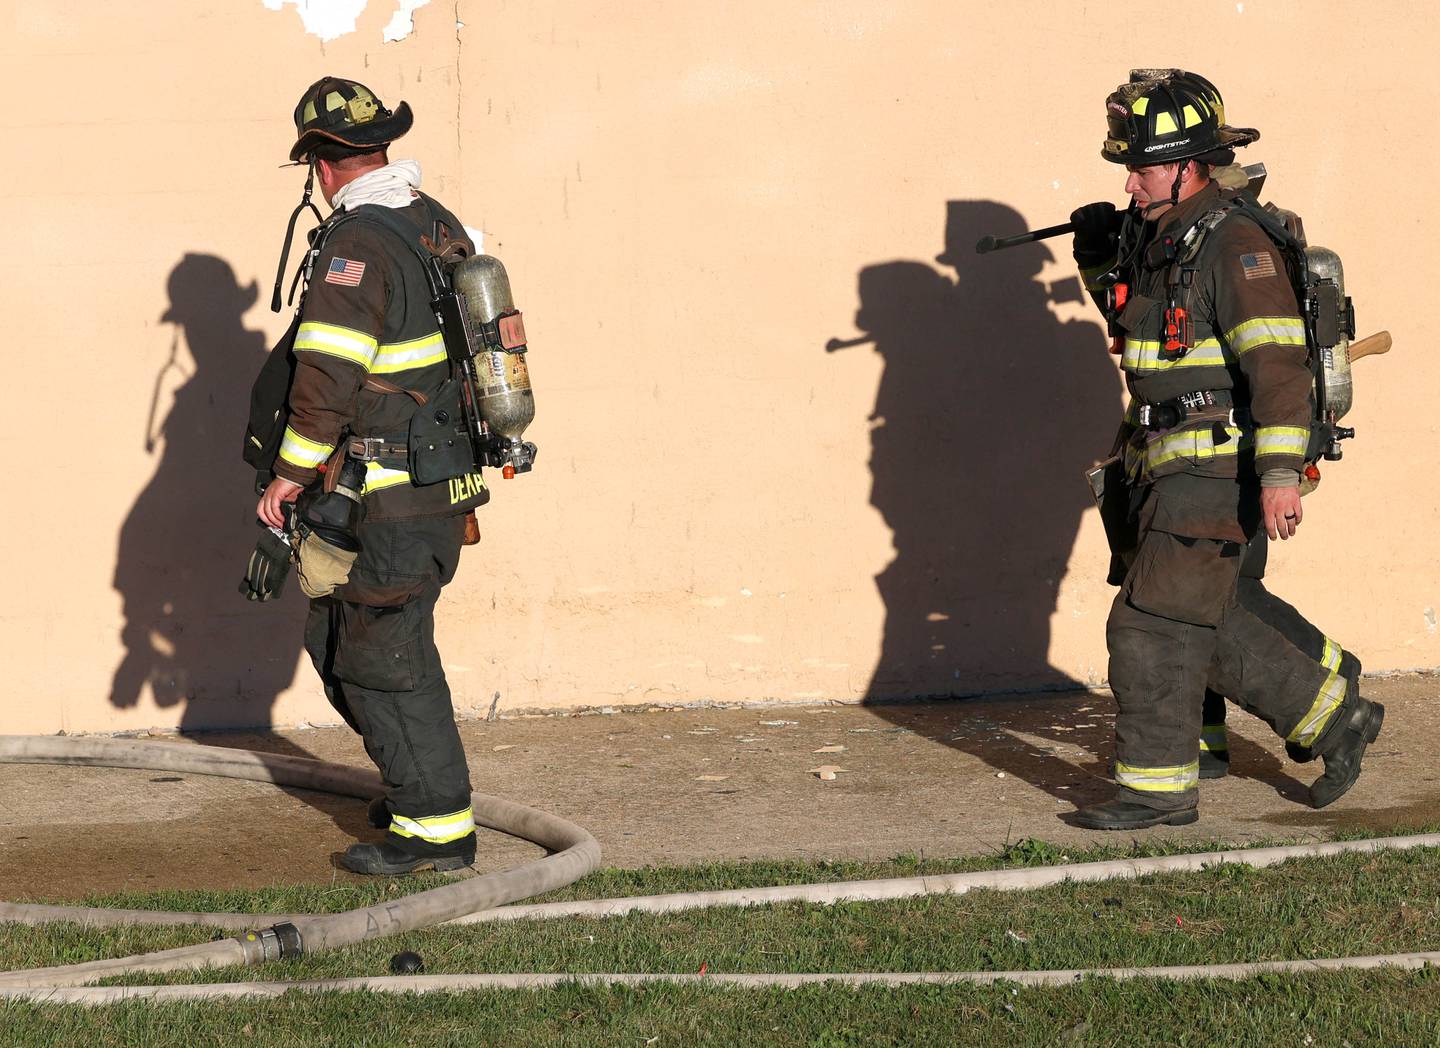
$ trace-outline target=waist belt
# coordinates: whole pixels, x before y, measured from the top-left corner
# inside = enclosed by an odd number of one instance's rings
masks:
[[[398,439],[379,437],[351,437],[346,444],[347,457],[365,462],[402,459],[401,469],[409,453],[407,438]]]
[[[1240,425],[1236,418],[1247,414],[1243,408],[1237,413],[1233,392],[1227,389],[1193,391],[1165,401],[1153,404],[1143,403],[1138,406],[1138,426],[1143,429],[1156,430],[1171,429],[1186,421],[1224,420],[1232,425]]]

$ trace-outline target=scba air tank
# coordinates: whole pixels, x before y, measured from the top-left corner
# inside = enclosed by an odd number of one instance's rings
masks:
[[[1347,414],[1353,403],[1353,384],[1349,351],[1350,336],[1354,330],[1353,312],[1345,292],[1344,270],[1339,255],[1326,248],[1312,245],[1306,247],[1306,255],[1312,281],[1329,283],[1333,285],[1333,305],[1330,309],[1338,313],[1336,324],[1336,343],[1331,347],[1320,347],[1321,378],[1324,386],[1325,409],[1330,422],[1337,422]]]
[[[534,418],[535,408],[526,357],[527,350],[523,316],[516,310],[506,269],[497,257],[481,254],[464,259],[455,266],[450,277],[454,288],[463,298],[469,324],[474,337],[477,410],[492,439],[492,464],[503,465],[507,476],[532,468],[535,448],[520,438]]]

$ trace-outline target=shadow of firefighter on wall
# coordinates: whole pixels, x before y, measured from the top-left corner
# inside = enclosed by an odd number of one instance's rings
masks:
[[[1020,213],[993,201],[950,201],[943,250],[935,261],[957,273],[954,280],[921,261],[893,261],[860,270],[857,322],[865,337],[826,348],[870,342],[885,361],[872,418],[872,502],[892,530],[896,557],[875,579],[887,610],[882,649],[866,694],[878,715],[904,726],[916,715],[885,700],[1084,688],[1085,684],[1049,664],[1050,625],[1082,516],[1093,505],[1082,472],[1106,453],[1123,410],[1122,383],[1097,322],[1058,320],[1050,304],[1086,300],[1077,278],[1045,284],[1041,267],[1056,256],[1040,242],[980,257],[973,246],[982,234],[1009,235],[1027,228]],[[1084,693],[1050,701],[1007,704],[1013,724],[960,720],[943,741],[1067,801],[1078,800],[1075,784],[1106,774],[1100,759],[1081,768],[1033,739],[1108,753],[1109,723],[1079,709],[1104,705]]]
[[[236,590],[259,531],[253,513],[253,472],[240,459],[250,387],[268,351],[263,333],[245,328],[243,317],[257,299],[257,285],[239,286],[231,266],[220,257],[186,254],[168,276],[169,307],[160,320],[175,325],[169,359],[156,378],[144,438],[146,451],[159,456],[154,473],[121,528],[114,584],[124,601],[123,659],[114,676],[110,702],[120,709],[135,707],[148,685],[160,708],[181,707],[177,723],[182,733],[252,728],[256,735],[212,735],[198,741],[308,757],[309,752],[270,732],[276,698],[293,683],[302,642],[305,604],[293,582],[281,601],[248,603]],[[353,803],[302,791],[296,795],[351,826],[358,819]],[[173,388],[173,399],[161,422],[165,394]]]
[[[924,262],[898,261],[868,266],[859,273],[858,339],[831,342],[827,350],[872,343],[885,362],[872,417],[871,500],[892,530],[896,556],[875,580],[887,610],[882,648],[865,700],[884,719],[909,728],[924,715],[891,703],[903,698],[953,698],[1020,691],[1072,691],[1071,695],[1003,703],[993,718],[947,716],[944,742],[1067,802],[1081,804],[1108,795],[1112,728],[1107,701],[1078,691],[1084,683],[1049,664],[1050,623],[1083,515],[1094,505],[1082,473],[1108,452],[1123,411],[1123,383],[1098,320],[1059,321],[1050,305],[1088,301],[1077,276],[1045,284],[1040,270],[1056,256],[1039,242],[981,256],[973,248],[981,235],[1011,236],[1028,228],[1023,216],[1005,204],[989,201],[949,201],[941,265],[955,270],[954,281]],[[1242,739],[1232,738],[1237,772],[1282,786],[1288,781],[1276,757]],[[1102,554],[1077,568],[1103,578],[1108,563]],[[1075,746],[1094,756],[1077,765]]]

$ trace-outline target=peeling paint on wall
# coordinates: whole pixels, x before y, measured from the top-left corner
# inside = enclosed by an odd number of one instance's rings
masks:
[[[294,6],[302,21],[305,31],[318,37],[324,43],[357,30],[357,19],[367,6],[368,0],[262,0],[265,7],[273,11],[280,11],[288,4]],[[426,4],[430,0],[398,0],[397,9],[383,30],[383,42],[396,42],[406,38],[414,31],[413,12]]]
[[[414,31],[413,12],[419,8],[428,4],[431,0],[399,0],[399,6],[382,33],[384,42],[395,42],[405,39]]]

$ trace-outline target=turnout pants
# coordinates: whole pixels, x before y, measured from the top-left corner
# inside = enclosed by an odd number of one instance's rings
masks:
[[[469,773],[454,717],[451,696],[434,639],[434,610],[441,588],[455,576],[464,528],[463,516],[430,519],[364,522],[360,529],[361,550],[347,584],[330,597],[312,600],[306,630],[306,646],[332,705],[358,734],[385,781],[391,818],[389,839],[412,852],[453,851],[470,841],[474,831]]]
[[[1198,759],[1203,697],[1208,682],[1270,725],[1281,736],[1310,747],[1319,739],[1346,697],[1347,681],[1296,646],[1278,629],[1237,598],[1242,558],[1258,517],[1258,492],[1228,480],[1179,475],[1158,481],[1146,490],[1139,510],[1138,543],[1107,622],[1111,683],[1119,708],[1116,727],[1116,776],[1120,797],[1168,811],[1195,807],[1198,797]]]
[[[1268,591],[1262,582],[1267,560],[1268,538],[1261,530],[1252,539],[1244,555],[1237,584],[1237,599],[1241,605],[1276,629],[1309,658],[1323,665],[1328,672],[1340,672],[1344,650],[1310,622],[1293,606]],[[1205,693],[1202,714],[1201,749],[1219,755],[1228,754],[1225,698],[1234,684],[1213,677]],[[1243,695],[1235,700],[1244,708]]]

